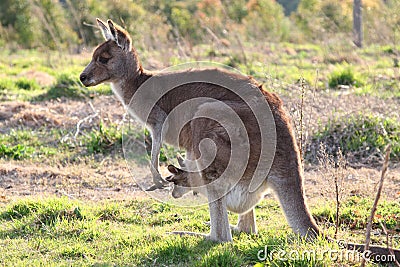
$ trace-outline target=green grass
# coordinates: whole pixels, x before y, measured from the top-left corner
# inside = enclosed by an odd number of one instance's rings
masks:
[[[57,76],[55,84],[48,87],[46,86],[40,86],[35,80],[24,78],[0,78],[0,100],[14,100],[37,101],[42,101],[59,98],[82,99],[87,99],[95,97],[97,95],[111,95],[111,89],[106,85],[101,85],[94,87],[86,88],[81,85],[79,81],[79,75],[75,73],[62,73]]]
[[[367,199],[354,196],[347,199],[341,205],[341,210],[339,219],[341,227],[353,230],[362,230],[366,228],[367,221],[370,215],[370,210],[373,204],[372,199]],[[386,201],[382,201],[378,206],[373,222],[373,227],[380,228],[380,222],[384,223],[388,229],[396,232],[400,232],[400,207],[399,203]],[[318,221],[323,222],[329,222],[333,224],[336,222],[336,218],[335,203],[329,203],[328,205],[322,206],[317,209],[314,214]]]
[[[353,69],[348,66],[344,68],[340,68],[331,73],[328,77],[328,83],[330,88],[337,88],[341,85],[345,85],[359,87],[363,84],[359,78],[356,78],[356,74],[355,74]]]
[[[49,88],[45,94],[39,96],[36,100],[43,100],[54,99],[64,97],[74,99],[83,99],[92,98],[96,95],[107,95],[111,94],[111,90],[109,86],[103,85],[87,88],[82,85],[79,80],[79,73],[62,73],[58,75],[57,74],[56,83]]]
[[[117,125],[105,125],[101,120],[97,129],[93,129],[89,132],[85,141],[88,153],[104,153],[112,149],[122,149],[122,130],[118,129]]]
[[[10,159],[16,159],[16,160],[28,158],[32,156],[34,152],[34,148],[28,146],[28,147],[25,146],[20,144],[12,146],[1,144],[0,147],[0,157],[2,157]]]
[[[145,135],[149,136],[149,132],[137,128],[124,126],[119,127],[117,124],[100,122],[93,124],[90,128],[81,130],[75,139],[74,135],[76,130],[75,128],[70,130],[42,127],[33,129],[26,127],[11,129],[7,132],[0,134],[0,158],[12,160],[24,160],[28,159],[33,162],[42,162],[46,160],[58,161],[86,159],[99,158],[110,155],[110,156],[121,158],[124,156],[122,148],[123,143],[123,138],[132,137],[135,139],[137,144],[144,144],[144,139]],[[184,156],[184,152],[169,145],[163,145],[160,152],[160,162],[177,164],[176,158],[177,152]],[[149,151],[133,155],[129,154],[129,158],[141,165],[148,165],[150,158],[150,149]]]
[[[33,129],[26,128],[18,129],[11,129],[8,133],[0,134],[0,158],[12,159],[17,160],[30,159],[39,162],[50,158],[62,160],[65,157],[90,157],[92,153],[113,154],[118,154],[122,155],[121,147],[122,131],[118,129],[114,125],[104,126],[101,122],[98,128],[84,130],[75,138],[71,137],[74,133],[74,131],[69,132],[62,129],[53,128],[51,129],[44,127]]]
[[[43,128],[36,130],[28,130],[12,129],[7,133],[0,135],[0,158],[4,158],[13,159],[19,160],[29,158],[36,158],[47,157],[56,154],[58,150],[58,144],[61,132],[57,130],[51,130],[52,135],[49,136],[49,131]]]
[[[192,58],[180,58],[171,56],[169,62],[163,62],[167,65],[173,65],[198,60],[210,60],[236,67],[242,72],[253,76],[261,82],[269,82],[276,79],[282,84],[277,88],[270,88],[284,94],[286,85],[295,83],[301,78],[305,78],[310,85],[317,84],[316,89],[325,89],[329,87],[335,88],[339,85],[352,85],[356,87],[355,93],[362,95],[372,95],[385,98],[400,96],[400,91],[398,85],[398,70],[393,65],[393,55],[390,51],[398,51],[386,46],[370,46],[359,51],[358,57],[363,57],[369,68],[365,68],[364,64],[351,64],[354,51],[341,50],[338,48],[333,52],[311,44],[295,44],[285,43],[279,44],[268,43],[267,47],[270,54],[266,55],[264,51],[265,47],[258,44],[244,43],[245,57],[240,49],[230,52],[214,50],[212,60],[209,55],[210,47],[206,45],[198,45],[199,55]],[[53,51],[48,53],[44,56],[42,52],[31,50],[21,51],[15,53],[5,50],[0,52],[3,57],[0,61],[0,68],[6,77],[0,76],[0,100],[17,100],[40,101],[64,97],[78,99],[85,99],[104,94],[111,94],[110,86],[104,85],[87,88],[81,85],[78,76],[90,59],[75,55],[65,56]],[[27,71],[41,71],[54,77],[56,82],[50,86],[45,87],[38,85],[36,81],[31,80],[19,75]],[[335,63],[333,72],[330,63],[323,60],[324,54],[332,54],[344,60]],[[146,51],[142,51],[143,57],[151,57]],[[384,74],[385,79],[379,79],[383,71],[388,73]],[[351,57],[347,61],[346,57]]]
[[[378,117],[370,115],[360,114],[356,116],[342,118],[338,118],[331,120],[325,125],[313,136],[309,149],[309,155],[316,155],[319,148],[319,144],[323,143],[333,151],[329,152],[336,155],[339,146],[343,154],[353,158],[353,161],[367,158],[376,157],[376,159],[380,159],[384,152],[386,145],[391,144],[391,160],[396,161],[400,161],[400,125],[398,121],[394,119]]]
[[[400,99],[400,83],[394,78],[389,75],[382,74],[377,76],[379,77],[364,86],[355,89],[355,93],[361,96],[370,95],[381,98],[386,99],[391,99],[395,98]]]
[[[17,54],[9,55],[3,51],[2,53],[7,55],[8,62],[0,60],[0,69],[6,76],[4,77],[0,76],[0,100],[13,100],[40,101],[59,98],[63,97],[75,99],[79,99],[92,98],[97,95],[107,95],[111,94],[111,90],[109,86],[103,85],[87,88],[82,85],[79,80],[79,74],[84,68],[83,58],[73,58],[68,60],[63,59],[69,62],[67,68],[60,58],[52,58],[55,53],[51,51],[47,62],[43,54],[33,51],[21,51]],[[37,71],[45,73],[56,79],[55,83],[48,86],[41,86],[37,81],[32,78],[23,77],[26,72],[37,72]]]
[[[167,233],[176,230],[195,231],[205,233],[209,231],[209,227],[203,223],[208,220],[208,212],[206,207],[184,209],[144,199],[139,199],[128,201],[103,201],[99,203],[71,200],[64,198],[54,198],[38,199],[26,198],[0,207],[0,262],[7,266],[41,265],[52,266],[63,266],[67,265],[82,266],[221,266],[250,266],[263,263],[267,266],[330,266],[334,263],[328,259],[298,259],[280,260],[273,257],[260,261],[256,254],[261,250],[281,249],[286,251],[297,250],[300,254],[312,249],[320,251],[336,246],[321,240],[311,243],[296,239],[290,232],[275,201],[266,199],[257,207],[259,235],[234,234],[234,243],[220,244],[205,240],[200,237],[171,235]],[[386,208],[390,214],[398,212],[398,208],[389,203],[383,203],[379,208]],[[230,215],[230,219],[233,223],[237,216]]]

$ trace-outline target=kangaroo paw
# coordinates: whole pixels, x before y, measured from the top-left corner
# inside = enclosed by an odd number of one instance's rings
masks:
[[[213,237],[209,234],[200,233],[187,231],[174,231],[172,232],[168,232],[168,234],[173,234],[181,236],[181,237],[186,236],[197,236],[202,237],[207,240],[209,240],[215,242],[223,242],[232,241],[230,240],[221,240],[215,237]]]
[[[153,177],[153,183],[155,183],[144,191],[153,191],[157,189],[162,189],[166,188],[166,187],[169,183],[169,182],[162,178],[161,175],[158,175]]]
[[[177,157],[177,159],[179,164],[181,168],[185,168],[186,166],[184,160],[184,159],[178,152]]]
[[[159,189],[165,189],[163,188],[167,187],[162,184],[153,184],[153,185],[146,189],[145,191],[153,191]]]

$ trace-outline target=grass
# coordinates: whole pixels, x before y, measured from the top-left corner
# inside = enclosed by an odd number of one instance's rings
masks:
[[[347,199],[341,206],[341,213],[339,219],[341,228],[344,228],[354,230],[360,230],[365,229],[373,202],[373,200],[354,196]],[[395,202],[382,201],[378,206],[377,212],[374,218],[373,224],[376,228],[380,229],[380,222],[384,223],[388,230],[395,232],[400,231],[400,206]],[[322,206],[317,209],[314,214],[318,221],[334,223],[336,222],[336,216],[334,204],[330,203],[325,206]]]
[[[32,157],[32,156],[34,152],[34,148],[25,146],[20,144],[12,146],[9,146],[2,144],[0,146],[0,157],[3,157],[11,159],[18,159],[16,160]]]
[[[82,86],[79,80],[79,73],[62,73],[57,76],[56,83],[49,88],[45,94],[38,97],[38,100],[42,100],[55,99],[63,97],[74,99],[79,99],[92,98],[96,95],[107,95],[111,94],[111,90],[108,86],[102,85],[96,87],[86,88]]]
[[[74,137],[76,129],[69,131],[63,129],[42,127],[33,129],[25,127],[18,129],[12,129],[7,132],[0,135],[0,159],[18,160],[22,161],[28,159],[33,162],[39,163],[44,161],[57,162],[64,162],[66,159],[71,160],[77,159],[92,160],[93,156],[101,161],[104,156],[110,156],[115,159],[124,157],[123,149],[123,138],[134,137],[137,144],[144,144],[145,135],[149,136],[149,132],[134,127],[122,126],[112,123],[99,120],[98,122],[94,122],[86,129],[82,129],[76,137]],[[163,145],[160,152],[160,163],[172,163],[177,164],[176,160],[176,156],[178,152],[184,155],[184,152],[169,145]],[[140,153],[127,157],[132,160],[141,165],[146,165],[149,163],[150,149],[146,152]]]
[[[336,155],[339,147],[346,156],[352,161],[359,161],[364,159],[368,159],[375,163],[380,160],[385,147],[390,143],[392,147],[391,154],[391,160],[398,162],[400,159],[400,125],[397,120],[389,118],[383,118],[370,115],[359,114],[359,115],[342,118],[338,118],[331,120],[318,131],[313,137],[310,145],[308,149],[309,153],[305,158],[313,159],[319,148],[319,144],[323,143],[330,148],[329,154]]]
[[[356,76],[354,72],[351,67],[347,67],[345,68],[336,70],[329,75],[328,78],[328,83],[330,88],[337,88],[342,85],[354,86],[359,87],[363,84],[362,83]]]
[[[18,100],[31,101],[43,101],[60,98],[71,98],[75,99],[92,98],[98,95],[107,95],[111,94],[110,86],[102,85],[94,87],[86,88],[79,82],[79,74],[87,63],[82,57],[59,55],[58,52],[50,51],[45,55],[41,52],[33,50],[27,51],[20,51],[14,54],[9,51],[5,50],[1,52],[0,69],[6,76],[0,76],[0,101]],[[55,83],[47,84],[48,81],[42,81],[47,85],[42,85],[33,77],[25,77],[27,73],[43,73],[54,79]]]
[[[20,160],[28,158],[35,158],[47,157],[56,154],[58,146],[57,147],[58,139],[56,138],[60,137],[60,132],[54,130],[51,132],[55,135],[48,136],[49,132],[45,129],[42,129],[35,131],[13,129],[8,133],[0,135],[0,158],[4,157],[5,158]],[[46,139],[41,137],[46,136]]]
[[[117,125],[104,125],[103,121],[100,121],[98,129],[93,129],[89,132],[85,141],[88,153],[104,153],[112,149],[122,149],[122,133],[121,129],[117,129]]]
[[[117,154],[121,152],[121,131],[112,126],[104,126],[101,122],[98,129],[89,129],[82,132],[76,139],[72,138],[62,138],[68,135],[64,129],[49,129],[45,127],[34,129],[25,128],[19,129],[12,129],[7,133],[0,135],[0,158],[13,159],[17,160],[30,159],[37,162],[43,161],[43,158],[49,159],[51,158],[62,159],[66,156],[78,157],[79,156],[84,157],[94,153],[104,153],[102,154],[112,153]]]
[[[204,233],[210,231],[204,222],[208,220],[208,212],[206,207],[184,209],[144,199],[135,199],[128,201],[104,201],[99,203],[71,200],[64,198],[45,198],[41,199],[25,198],[7,205],[0,205],[0,262],[7,266],[41,265],[52,266],[72,265],[77,266],[166,266],[248,266],[262,263],[268,266],[331,266],[334,262],[328,258],[320,258],[279,260],[272,255],[261,261],[257,255],[272,249],[288,251],[295,250],[301,255],[308,250],[336,249],[335,245],[318,239],[315,243],[307,243],[292,236],[284,220],[278,219],[282,216],[274,200],[264,200],[257,208],[260,230],[260,235],[234,234],[234,243],[220,244],[207,241],[200,237],[180,237],[166,233],[175,230],[195,231]],[[384,203],[380,206],[385,208],[390,212],[397,213],[397,209],[389,203]],[[230,215],[232,223],[237,216]],[[266,218],[270,218],[266,227]]]
[[[79,75],[75,73],[62,73],[56,77],[56,83],[50,86],[40,86],[34,79],[20,78],[0,78],[0,99],[7,100],[43,101],[60,98],[81,99],[87,99],[95,97],[97,95],[110,95],[111,91],[109,87],[104,85],[88,88],[83,87],[78,80]]]

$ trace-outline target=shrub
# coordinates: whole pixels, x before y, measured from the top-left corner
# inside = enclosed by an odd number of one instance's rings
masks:
[[[36,90],[40,89],[40,88],[39,84],[34,80],[32,80],[25,78],[20,78],[16,81],[15,82],[15,86],[20,89],[33,91]]]
[[[258,40],[262,40],[277,41],[287,40],[290,32],[290,21],[286,18],[284,14],[283,7],[275,1],[269,0],[253,0],[247,2],[246,7],[248,11],[247,15],[243,19],[243,23],[247,30],[248,37],[254,38]]]
[[[114,125],[107,126],[101,121],[99,124],[99,128],[91,131],[89,135],[87,142],[86,140],[86,145],[89,153],[104,153],[111,150],[111,149],[122,145],[122,132]]]
[[[78,79],[78,75],[76,75],[69,73],[62,73],[57,77],[57,81],[56,84],[51,87],[47,93],[45,97],[45,98],[49,98],[51,99],[63,97],[73,98],[78,99],[76,98],[81,98],[87,96],[88,92],[85,88],[81,86]]]
[[[370,115],[360,115],[331,120],[318,132],[314,135],[307,151],[306,160],[315,161],[319,146],[322,142],[330,149],[329,154],[336,155],[339,147],[350,162],[358,162],[371,164],[380,162],[384,149],[388,144],[392,144],[391,156],[391,160],[400,161],[400,125],[395,119],[377,117]]]
[[[0,158],[3,157],[18,160],[31,157],[35,151],[34,148],[25,146],[20,144],[14,146],[10,146],[2,144],[0,146]]]
[[[335,71],[330,75],[328,79],[328,83],[330,88],[336,88],[340,85],[346,85],[353,86],[353,85],[357,87],[361,85],[362,83],[358,80],[357,80],[353,71],[351,68],[347,68]]]
[[[11,79],[7,78],[4,78],[0,79],[0,91],[7,90],[11,90],[15,88],[15,84],[14,83]]]
[[[352,229],[363,229],[366,227],[366,223],[370,214],[370,209],[373,203],[370,199],[357,197],[358,196],[353,196],[342,202],[342,213],[339,217],[339,220],[344,227]],[[392,202],[384,201],[379,204],[373,222],[374,226],[379,227],[379,222],[384,222],[386,226],[389,230],[396,230],[400,225],[399,217],[400,207],[395,201]],[[315,212],[314,215],[317,221],[334,223],[336,220],[336,215],[331,205],[318,208]]]

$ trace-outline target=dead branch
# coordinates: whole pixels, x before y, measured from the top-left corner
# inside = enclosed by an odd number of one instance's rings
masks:
[[[391,246],[391,242],[389,242],[389,235],[385,226],[383,222],[380,222],[380,224],[384,233],[386,237],[386,240],[387,248],[390,254],[395,257],[394,264],[398,267],[400,267],[400,263],[396,260],[395,254]]]
[[[390,153],[391,149],[390,144],[386,147],[385,152],[385,160],[383,164],[382,169],[381,176],[377,193],[372,207],[370,216],[367,223],[366,236],[364,251],[368,251],[370,246],[371,236],[372,224],[375,213],[377,209],[378,202],[380,198],[382,189],[383,188],[383,184],[388,167]],[[365,266],[365,258],[363,258],[360,266],[363,267]]]
[[[76,131],[74,135],[75,140],[76,139],[80,131],[80,128],[81,124],[98,116],[99,115],[97,111],[94,108],[92,103],[90,102],[89,101],[89,106],[90,106],[94,113],[95,114],[92,114],[78,121],[77,125],[76,126]]]

